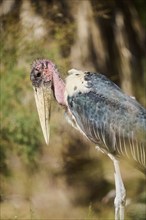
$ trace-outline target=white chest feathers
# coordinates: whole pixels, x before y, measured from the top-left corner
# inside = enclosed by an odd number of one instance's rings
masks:
[[[70,74],[66,79],[66,82],[65,95],[67,99],[67,96],[72,96],[77,93],[80,92],[84,93],[89,91],[89,88],[87,86],[87,81],[84,80],[85,73],[82,71],[74,69],[72,69],[67,72]]]

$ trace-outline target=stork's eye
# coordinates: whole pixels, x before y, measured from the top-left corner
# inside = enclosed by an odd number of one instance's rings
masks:
[[[36,73],[36,77],[40,77],[41,76],[41,72],[40,71]]]
[[[36,79],[37,78],[41,77],[41,73],[42,74],[40,70],[39,69],[35,69],[34,71],[34,75]]]
[[[32,82],[33,85],[37,87],[42,83],[43,79],[43,74],[42,70],[37,68],[33,68],[31,72],[30,78]]]

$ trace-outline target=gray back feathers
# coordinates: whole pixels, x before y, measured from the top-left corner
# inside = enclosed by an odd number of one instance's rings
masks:
[[[129,160],[135,161],[142,170],[146,169],[146,110],[134,99],[128,96],[121,91],[119,87],[112,82],[103,75],[94,73],[88,73],[90,72],[84,74],[84,79],[87,83],[88,91],[86,92],[81,91],[72,95],[67,97],[68,105],[70,110],[75,118],[76,122],[80,128],[90,140],[96,144],[102,149],[108,153],[118,156],[126,157]]]

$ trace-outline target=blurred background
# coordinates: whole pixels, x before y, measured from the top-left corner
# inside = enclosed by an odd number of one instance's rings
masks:
[[[0,32],[0,57],[1,61],[0,68],[1,82],[0,86],[1,114],[0,169],[0,219],[7,219],[84,219],[114,219],[114,207],[113,203],[115,194],[113,167],[111,160],[105,155],[97,151],[94,145],[86,140],[65,121],[63,109],[52,99],[51,132],[50,145],[46,147],[41,130],[34,100],[32,87],[29,77],[32,62],[38,58],[44,58],[51,59],[57,66],[63,78],[67,77],[67,71],[72,68],[99,72],[103,73],[122,88],[124,92],[135,97],[142,105],[146,107],[146,46],[146,35],[145,31],[146,23],[146,7],[145,0],[26,0],[0,0],[0,17],[1,21]],[[125,162],[121,161],[122,174],[127,192],[126,220],[140,220],[146,218],[146,184],[144,176],[138,171]]]

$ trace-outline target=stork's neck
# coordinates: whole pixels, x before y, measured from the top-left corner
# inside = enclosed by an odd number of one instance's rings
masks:
[[[64,106],[66,105],[64,97],[65,88],[65,84],[63,80],[61,78],[59,73],[57,69],[56,68],[53,72],[53,90],[55,97],[57,101],[60,105],[64,105]]]

